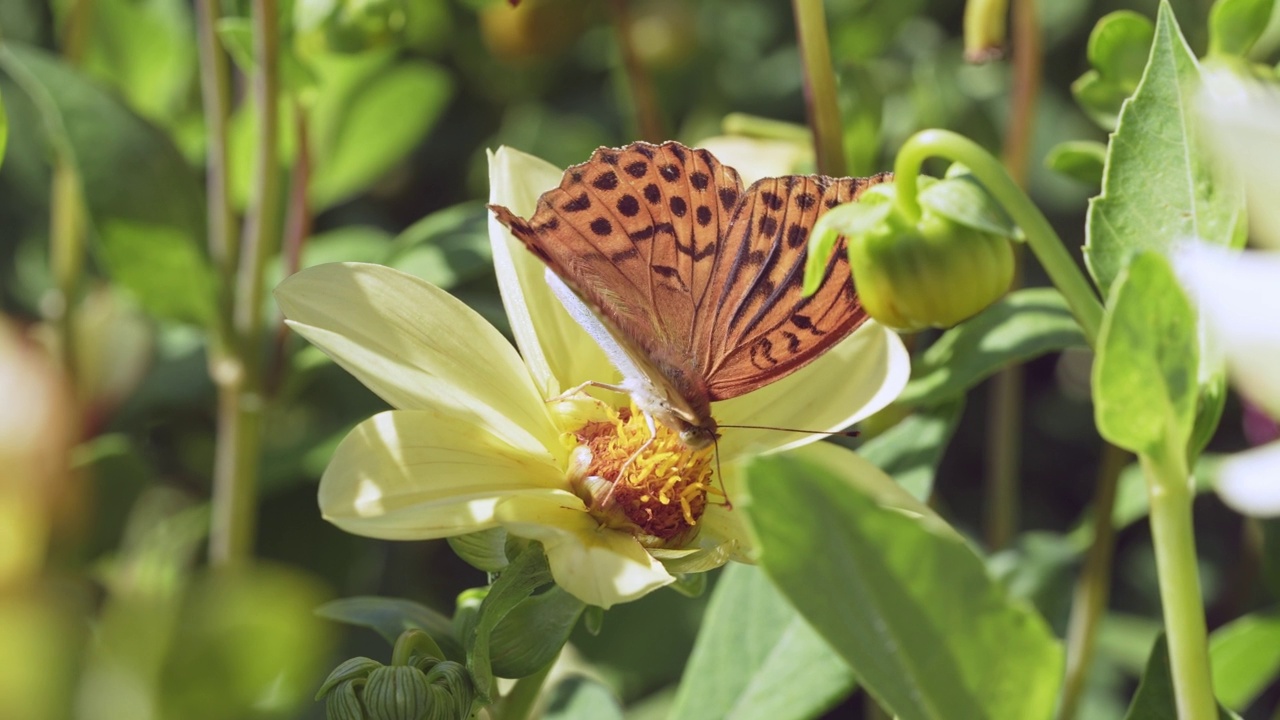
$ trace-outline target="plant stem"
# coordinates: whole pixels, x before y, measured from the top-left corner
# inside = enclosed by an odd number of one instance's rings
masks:
[[[208,211],[207,226],[209,251],[219,275],[223,279],[226,308],[230,307],[235,270],[238,260],[238,245],[232,238],[233,214],[229,198],[227,174],[228,158],[228,121],[230,110],[229,72],[226,54],[216,35],[215,27],[219,19],[218,0],[196,0],[196,11],[202,104],[207,130],[206,175],[206,190]]]
[[[1140,459],[1147,481],[1150,498],[1150,515],[1176,704],[1179,720],[1216,720],[1217,707],[1212,688],[1207,646],[1207,631],[1200,588],[1192,518],[1192,499],[1191,482],[1183,447],[1170,447],[1165,443],[1151,454],[1142,454]]]
[[[544,667],[533,674],[520,679],[516,683],[495,708],[494,716],[500,720],[527,720],[531,715],[542,688],[557,660],[553,660]]]
[[[636,52],[631,33],[631,24],[628,0],[611,0],[614,28],[630,95],[630,100],[635,118],[636,129],[641,139],[658,142],[666,139],[663,120],[656,99],[656,95],[650,75]]]
[[[822,0],[793,0],[793,10],[805,79],[805,95],[807,115],[812,131],[818,173],[841,178],[846,172],[846,164],[836,82],[832,62],[826,20]]]
[[[1063,295],[1089,344],[1095,346],[1103,312],[1102,306],[1093,290],[1047,220],[1014,181],[1000,163],[974,142],[949,131],[933,129],[920,132],[908,139],[899,151],[895,165],[896,202],[898,210],[910,218],[919,218],[921,211],[918,196],[917,179],[925,158],[939,156],[964,164],[1002,206],[1026,236],[1026,240],[1054,284]]]
[[[278,10],[276,0],[255,0],[252,5],[253,40],[256,63],[251,85],[257,116],[258,151],[254,168],[255,201],[246,220],[233,309],[234,359],[214,371],[219,383],[218,449],[215,458],[210,558],[214,565],[234,565],[245,561],[252,555],[256,518],[256,488],[260,457],[263,403],[263,312],[265,263],[276,246],[280,178],[277,165],[278,117]]]
[[[311,158],[309,149],[308,109],[295,98],[293,105],[297,150],[289,184],[289,193],[284,230],[283,267],[283,278],[295,274],[300,270],[303,248],[312,231],[312,211],[308,198],[309,183],[311,172]],[[277,317],[274,345],[270,358],[271,365],[266,382],[268,395],[273,396],[283,384],[288,366],[288,338],[290,332],[281,315]]]
[[[1012,541],[1018,525],[1018,479],[1023,419],[1023,370],[1019,364],[1002,369],[993,380],[990,390],[986,479],[987,515],[985,519],[988,546],[994,550],[1003,549]],[[1020,187],[1025,188],[1042,67],[1041,38],[1035,11],[1035,0],[1017,0],[1014,6],[1013,77],[1009,122],[1002,154],[1006,169]],[[1006,6],[1005,2],[981,3],[971,0],[965,10],[986,5],[986,15],[982,24],[999,31],[985,40],[997,48],[1003,40],[1003,28]],[[1015,246],[1015,271],[1010,290],[1021,287],[1022,247]],[[966,32],[971,19],[966,16]]]
[[[79,178],[75,168],[64,152],[59,151],[54,161],[51,185],[50,210],[50,256],[59,300],[56,314],[54,318],[63,369],[79,403],[83,403],[78,382],[79,369],[77,359],[76,317],[85,261],[86,226]]]
[[[1071,720],[1076,713],[1092,658],[1097,628],[1106,608],[1111,576],[1115,534],[1112,518],[1119,476],[1130,458],[1130,453],[1104,442],[1103,455],[1092,508],[1093,540],[1088,551],[1081,574],[1074,591],[1066,638],[1066,669],[1061,701],[1057,714],[1057,720]]]

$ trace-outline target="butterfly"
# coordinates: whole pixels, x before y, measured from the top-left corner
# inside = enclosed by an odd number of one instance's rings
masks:
[[[586,383],[629,392],[639,409],[678,434],[688,448],[704,448],[718,438],[718,426],[710,411],[711,402],[737,397],[778,380],[807,365],[859,327],[867,318],[854,288],[842,239],[827,264],[824,279],[816,293],[806,298],[801,293],[809,233],[826,209],[854,200],[867,188],[891,178],[889,172],[867,178],[831,178],[817,175],[765,178],[744,189],[737,171],[719,162],[710,152],[669,141],[659,145],[639,142],[620,148],[599,148],[587,162],[567,169],[559,186],[541,195],[532,219],[522,219],[500,205],[489,205],[498,220],[548,267],[547,282],[577,322],[598,342],[625,379],[619,386]]]

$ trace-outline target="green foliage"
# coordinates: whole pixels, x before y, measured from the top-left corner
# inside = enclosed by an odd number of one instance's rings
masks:
[[[1209,13],[1209,55],[1246,55],[1262,35],[1268,25],[1276,0],[1217,0]]]
[[[1103,180],[1106,152],[1106,145],[1095,141],[1067,141],[1054,147],[1045,159],[1046,166],[1058,172],[1094,187],[1099,187]]]
[[[908,416],[869,440],[858,448],[859,454],[888,474],[900,485],[918,500],[924,501],[932,494],[938,464],[958,425],[963,408],[963,403],[959,398],[918,408]]]
[[[706,613],[699,635],[669,716],[670,720],[690,720],[714,717],[732,717],[747,720],[786,717],[816,717],[848,693],[854,685],[852,671],[775,588],[761,569],[737,564],[722,573]]]
[[[1071,87],[1077,101],[1093,120],[1105,128],[1115,128],[1122,104],[1139,85],[1156,30],[1147,18],[1131,11],[1116,11],[1099,20],[1090,36],[1088,46],[1088,59],[1093,68],[1078,79]]]
[[[912,379],[897,401],[909,405],[931,405],[958,397],[1004,367],[1052,352],[1074,347],[1085,347],[1085,342],[1061,295],[1053,289],[1040,288],[1015,291],[970,320],[946,332],[914,362]]]
[[[1164,448],[1184,448],[1190,438],[1196,411],[1199,338],[1195,312],[1164,257],[1147,250],[1136,255],[1114,284],[1099,341],[1093,386],[1098,431],[1113,444],[1140,453],[1154,453]]]
[[[463,655],[462,648],[455,635],[453,625],[449,618],[423,605],[404,599],[371,596],[345,598],[331,601],[320,606],[315,611],[319,616],[340,622],[374,629],[389,643],[394,643],[405,630],[416,629],[428,633],[449,659],[460,659]]]
[[[1152,650],[1140,685],[1124,720],[1175,720],[1179,717],[1175,701],[1166,638],[1161,634]],[[1240,720],[1238,716],[1224,708],[1219,707],[1219,720]]]
[[[1027,608],[1008,599],[967,544],[923,507],[887,506],[850,483],[855,475],[791,456],[757,460],[747,476],[751,503],[744,507],[760,540],[762,566],[800,613],[849,662],[861,684],[889,710],[905,720],[920,718],[1049,718],[1060,679],[1061,650],[1042,620]]]
[[[625,716],[617,700],[605,685],[595,680],[586,677],[576,676],[564,680],[551,689],[546,711],[542,716],[545,720],[622,720]]]
[[[1106,294],[1130,256],[1139,249],[1165,249],[1181,239],[1196,238],[1222,245],[1240,245],[1246,227],[1240,190],[1213,176],[1210,160],[1197,133],[1195,98],[1200,86],[1200,72],[1167,5],[1162,3],[1149,62],[1131,102],[1125,105],[1109,147],[1101,195],[1090,201],[1085,258],[1096,283]]]
[[[1247,614],[1213,632],[1210,641],[1210,654],[1213,670],[1213,681],[1215,692],[1222,703],[1229,708],[1241,712],[1280,675],[1280,619],[1274,611]]]

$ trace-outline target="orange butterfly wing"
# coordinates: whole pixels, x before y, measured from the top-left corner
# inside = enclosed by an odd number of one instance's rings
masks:
[[[737,171],[723,165],[707,151],[669,142],[657,146],[640,142],[619,149],[599,148],[588,162],[568,169],[559,187],[544,193],[531,220],[525,221],[501,206],[489,206],[504,225],[609,323],[614,333],[638,349],[700,417],[709,418],[709,403],[743,394],[799,370],[866,320],[852,285],[842,241],[828,264],[827,276],[817,294],[807,299],[800,295],[809,232],[819,215],[831,206],[854,199],[862,190],[888,177],[835,180],[818,176],[793,176],[762,180],[744,192]]]
[[[704,353],[701,361],[711,401],[737,397],[786,376],[811,362],[858,327],[866,318],[855,291],[842,238],[828,262],[823,282],[815,294],[804,298],[802,291],[808,237],[818,218],[829,208],[855,200],[866,189],[891,177],[886,173],[871,177],[834,179],[822,176],[791,176],[761,179],[745,192],[724,232],[726,250],[717,257],[711,284],[721,290],[698,329],[697,345]]]

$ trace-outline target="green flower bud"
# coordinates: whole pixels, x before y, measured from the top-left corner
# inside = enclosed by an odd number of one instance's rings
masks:
[[[364,680],[346,680],[331,689],[325,697],[326,705],[326,720],[366,720],[366,716],[356,690],[356,684]]]
[[[892,183],[881,184],[866,192],[859,201],[832,210],[818,222],[811,245],[811,267],[818,258],[828,257],[838,235],[846,237],[849,262],[860,301],[870,316],[886,326],[902,331],[916,331],[929,327],[948,328],[978,313],[1007,293],[1013,278],[1014,258],[1009,239],[1017,235],[978,185],[961,176],[940,181],[921,177],[920,216],[913,220],[894,203],[895,189]]]
[[[369,720],[422,720],[427,716],[431,706],[430,684],[422,671],[413,666],[384,666],[372,671],[369,675],[363,693],[363,700]]]

